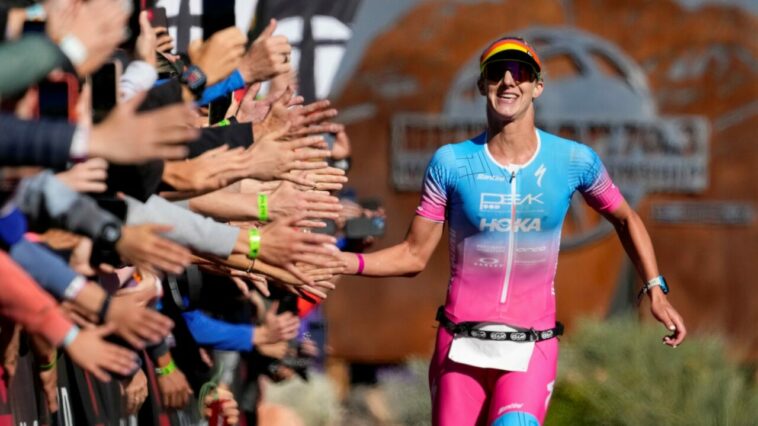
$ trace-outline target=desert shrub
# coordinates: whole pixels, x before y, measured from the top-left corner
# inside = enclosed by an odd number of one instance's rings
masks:
[[[631,317],[609,320],[584,320],[561,344],[558,380],[546,423],[550,426],[573,425],[718,425],[751,425],[758,421],[758,390],[747,371],[727,356],[727,349],[723,340],[715,336],[690,336],[684,344],[675,349],[661,344],[664,329],[658,324],[642,324]]]
[[[428,361],[420,359],[410,359],[403,368],[386,371],[379,376],[379,385],[385,396],[388,408],[394,424],[409,426],[425,426],[431,424],[431,402],[428,385]]]
[[[340,424],[342,413],[335,385],[323,374],[311,371],[307,382],[298,377],[267,386],[264,395],[265,401],[286,406],[292,409],[310,426],[330,426]]]

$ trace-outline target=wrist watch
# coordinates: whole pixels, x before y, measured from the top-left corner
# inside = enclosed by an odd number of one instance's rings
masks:
[[[652,287],[659,286],[664,294],[669,294],[669,288],[665,279],[662,275],[660,275],[651,279],[644,283],[643,288],[643,294],[649,292]]]
[[[121,231],[120,227],[116,224],[112,223],[108,223],[103,226],[98,237],[98,240],[106,244],[110,247],[114,246],[121,237]]]
[[[196,98],[200,98],[204,92],[207,81],[206,75],[204,73],[197,65],[190,65],[181,75],[180,82],[186,86],[193,94]]]

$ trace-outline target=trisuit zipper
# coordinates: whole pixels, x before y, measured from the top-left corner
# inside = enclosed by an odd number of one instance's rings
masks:
[[[515,235],[514,228],[516,217],[516,210],[517,184],[515,180],[516,175],[516,171],[512,170],[509,182],[511,187],[511,214],[509,232],[509,239],[506,263],[506,269],[500,301],[501,304],[506,302],[512,268],[513,258],[513,254],[515,243]]]

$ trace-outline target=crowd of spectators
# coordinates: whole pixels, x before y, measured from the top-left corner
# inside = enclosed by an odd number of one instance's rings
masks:
[[[261,376],[276,381],[299,375],[307,378],[308,360],[324,356],[318,305],[333,288],[344,266],[337,258],[340,247],[361,249],[383,227],[381,208],[343,193],[350,152],[344,126],[336,122],[337,112],[326,99],[306,104],[298,93],[286,37],[274,35],[274,20],[253,40],[233,26],[191,43],[186,53],[176,51],[167,30],[146,11],[133,10],[117,0],[49,0],[26,8],[0,8],[0,100],[0,357],[0,417],[6,392],[22,392],[13,379],[21,359],[32,359],[33,383],[26,383],[42,402],[38,418],[56,418],[63,424],[107,424],[132,415],[142,424],[157,424],[160,415],[178,415],[193,424],[220,411],[228,424],[256,424],[256,408],[261,398]],[[367,225],[356,222],[351,237],[337,239],[348,221],[361,217],[372,219]],[[130,16],[140,24],[128,43]],[[61,397],[62,375],[66,375],[66,398]]]

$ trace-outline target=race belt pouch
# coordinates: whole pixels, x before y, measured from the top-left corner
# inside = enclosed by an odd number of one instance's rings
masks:
[[[443,327],[453,334],[453,340],[447,357],[452,361],[481,368],[490,368],[507,371],[527,371],[530,359],[536,342],[553,338],[563,333],[563,326],[559,322],[555,328],[541,331],[517,329],[505,324],[486,322],[471,322],[455,323],[446,316],[444,308],[440,307],[437,314],[437,319]]]

